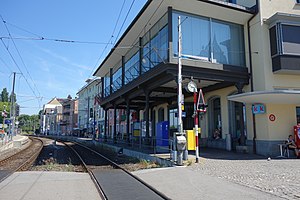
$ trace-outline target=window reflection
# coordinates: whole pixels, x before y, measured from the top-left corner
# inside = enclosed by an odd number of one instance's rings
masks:
[[[125,64],[125,84],[129,83],[130,82],[134,79],[138,77],[139,75],[139,52],[136,52]]]
[[[178,40],[178,33],[177,29],[178,23],[178,16],[181,16],[182,41],[182,54],[186,55],[197,56],[207,61],[215,62],[223,64],[227,64],[237,66],[245,66],[244,38],[243,35],[243,26],[235,24],[209,18],[197,16],[189,14],[178,12],[173,12],[173,47],[174,55],[177,56],[178,46],[177,42]]]
[[[104,95],[105,97],[109,95],[110,93],[110,79],[109,75],[106,75],[104,78]]]
[[[119,68],[113,75],[113,86],[112,91],[114,92],[122,87],[122,69],[120,66]]]

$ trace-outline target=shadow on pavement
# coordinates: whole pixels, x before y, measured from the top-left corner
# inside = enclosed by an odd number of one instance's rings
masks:
[[[213,159],[230,160],[255,160],[268,159],[264,156],[252,154],[240,153],[218,149],[210,148],[200,148],[200,154],[199,152],[200,157],[209,159]],[[189,152],[189,154],[193,154],[193,152]]]

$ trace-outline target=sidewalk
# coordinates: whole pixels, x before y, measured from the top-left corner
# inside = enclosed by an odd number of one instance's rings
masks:
[[[152,169],[139,171],[132,173],[134,174],[164,194],[172,199],[176,200],[201,199],[211,199],[209,200],[217,199],[239,200],[241,199],[245,200],[260,199],[271,199],[269,200],[281,199],[281,198],[261,191],[237,184],[215,177],[210,176],[199,173],[192,170],[188,167],[174,167],[172,168]]]
[[[38,171],[34,172],[28,171],[30,172],[16,172],[5,180],[0,183],[0,200],[21,200],[19,199],[27,200],[71,200],[94,199],[100,199],[98,192],[94,185],[94,184],[87,173],[63,172],[46,172]]]
[[[186,167],[173,167],[158,169],[143,170],[133,173],[172,199],[300,199],[300,167],[295,167],[300,165],[300,159],[274,159],[268,160],[268,157],[252,154],[246,154],[217,149],[205,148],[200,148],[200,156],[199,163],[195,163],[195,156],[192,150],[188,156],[189,160],[186,164],[192,164]],[[150,154],[149,155],[169,160],[170,154]],[[126,146],[122,146],[125,152]],[[142,153],[146,153],[144,149]]]

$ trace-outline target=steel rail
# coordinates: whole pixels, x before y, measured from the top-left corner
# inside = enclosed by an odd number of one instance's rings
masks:
[[[115,168],[120,169],[130,176],[132,177],[142,184],[146,187],[153,191],[155,193],[159,196],[164,199],[171,199],[159,191],[155,189],[155,188],[148,184],[144,181],[131,173],[127,170],[116,163],[105,156],[94,150],[86,146],[76,142],[72,141],[68,141],[68,142],[73,143],[82,147],[98,155],[105,160],[112,164]],[[96,180],[98,184],[99,184],[97,180]]]
[[[17,171],[22,171],[26,170],[31,166],[38,156],[43,148],[43,142],[41,139],[35,138],[34,139],[30,137],[31,143],[29,146],[22,150],[0,161],[0,166],[3,166],[4,164],[9,162],[16,158],[27,150],[30,150],[28,149],[33,148],[34,142],[34,140],[40,142],[41,144],[37,151],[35,151],[33,155],[32,155],[21,164],[8,172],[7,175],[1,178],[0,181],[1,182],[7,178],[12,174]]]
[[[24,171],[28,169],[35,161],[39,155],[43,148],[44,144],[43,140],[42,140],[38,138],[34,138],[34,139],[39,141],[41,144],[37,151],[28,159],[14,171]]]
[[[99,192],[100,197],[104,200],[108,200],[108,199],[103,190],[101,186],[97,180],[93,172],[89,168],[86,164],[83,159],[76,150],[65,142],[60,140],[61,141],[58,141],[62,143],[68,147],[75,153],[82,163],[83,166],[86,171],[87,171],[96,187],[98,192]],[[72,141],[71,143],[73,143]]]
[[[31,147],[33,140],[34,139],[30,138],[28,139],[31,140],[29,145],[25,148],[7,157],[1,160],[0,161],[0,165],[1,167],[2,163],[4,163],[11,159],[15,156],[21,153],[21,152],[26,150]]]

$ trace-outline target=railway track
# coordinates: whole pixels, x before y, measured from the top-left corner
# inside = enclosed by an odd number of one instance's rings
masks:
[[[82,162],[84,167],[90,175],[96,186],[102,199],[116,200],[131,199],[147,199],[151,200],[160,199],[170,199],[161,193],[120,166],[103,155],[90,148],[74,142],[62,142],[66,145],[72,149]]]
[[[17,153],[6,158],[0,161],[0,182],[1,182],[13,173],[17,171],[22,171],[26,170],[31,166],[38,156],[43,147],[43,142],[41,139],[35,138],[31,138],[30,136],[31,143],[28,147],[21,151],[17,152]]]

